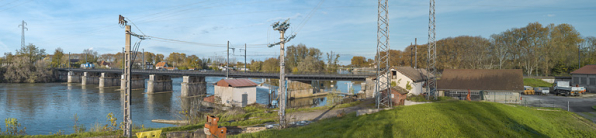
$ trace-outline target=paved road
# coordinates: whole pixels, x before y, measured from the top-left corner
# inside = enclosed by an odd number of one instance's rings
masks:
[[[588,94],[581,97],[567,97],[563,96],[545,95],[523,95],[522,105],[527,104],[530,106],[551,107],[556,106],[554,107],[560,108],[566,110],[568,106],[569,101],[569,111],[574,112],[590,120],[596,124],[596,111],[591,107],[596,105],[596,94]]]

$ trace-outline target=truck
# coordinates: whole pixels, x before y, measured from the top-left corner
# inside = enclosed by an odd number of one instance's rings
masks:
[[[586,92],[586,89],[583,87],[571,87],[569,81],[555,81],[557,82],[553,83],[552,94],[558,95],[573,96],[579,96],[585,92]]]

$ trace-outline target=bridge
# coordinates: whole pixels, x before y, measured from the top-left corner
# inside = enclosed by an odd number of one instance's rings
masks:
[[[165,91],[172,91],[172,76],[182,76],[183,79],[181,92],[181,96],[190,96],[206,94],[206,88],[205,77],[226,77],[226,72],[222,71],[176,70],[149,70],[133,69],[131,72],[131,85],[132,89],[136,89],[145,88],[145,84],[147,85],[146,89],[148,94]],[[60,80],[64,80],[70,83],[81,83],[82,85],[93,84],[97,84],[101,87],[110,87],[119,86],[124,89],[125,84],[122,75],[123,70],[119,69],[78,69],[58,68],[54,71],[58,71],[58,77]],[[330,74],[316,73],[318,74],[287,74],[286,79],[294,81],[309,82],[315,80],[332,80],[355,81],[366,81],[371,79],[376,74],[336,74],[338,73]],[[231,71],[228,76],[231,78],[264,78],[279,79],[279,73],[246,72]],[[148,78],[147,83],[144,80]]]

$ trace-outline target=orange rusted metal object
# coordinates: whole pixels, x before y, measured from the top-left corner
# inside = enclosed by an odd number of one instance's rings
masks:
[[[214,116],[207,116],[207,121],[205,124],[205,126],[204,131],[207,136],[207,138],[216,138],[214,137],[221,138],[226,138],[227,127],[219,127],[217,123],[219,120],[219,118]]]
[[[469,89],[468,88],[467,100],[470,101],[471,101],[471,93]]]

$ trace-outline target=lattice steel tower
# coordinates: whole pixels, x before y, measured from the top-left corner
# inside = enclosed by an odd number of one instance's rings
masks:
[[[377,77],[376,82],[375,95],[377,99],[377,108],[386,107],[392,107],[391,100],[391,93],[390,95],[391,90],[390,86],[391,82],[391,76],[389,63],[390,55],[389,51],[390,49],[389,41],[388,18],[388,0],[378,0],[378,16],[377,47],[377,53],[376,57],[377,71]],[[387,89],[387,91],[384,95],[380,92]]]
[[[23,20],[22,22],[23,23],[18,26],[22,28],[22,35],[21,44],[21,48],[25,47],[26,43],[25,45],[25,36],[24,31],[29,29],[26,27],[24,27],[28,24]]]
[[[427,93],[428,93],[427,97],[430,101],[430,96],[432,95],[436,100],[438,96],[437,89],[437,82],[436,77],[437,73],[436,62],[436,42],[435,37],[436,39],[435,24],[435,0],[430,0],[429,13],[429,20],[428,41],[428,48],[427,71],[429,71],[429,75],[426,75],[427,77]],[[431,77],[430,74],[431,74],[433,75]],[[429,76],[432,78],[428,78]]]

